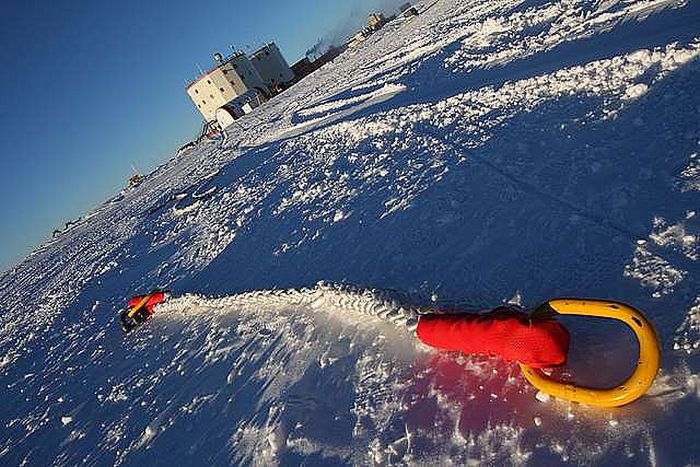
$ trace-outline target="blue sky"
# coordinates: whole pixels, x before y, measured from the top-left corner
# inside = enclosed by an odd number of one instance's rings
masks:
[[[197,75],[197,64],[206,69],[213,65],[212,52],[229,52],[229,45],[254,47],[272,39],[276,42],[291,65],[318,39],[348,21],[362,19],[370,9],[398,3],[390,0],[263,0],[254,1],[216,0],[202,2],[125,0],[120,2],[75,0],[67,2],[4,1],[0,25],[0,57],[3,69],[0,79],[0,217],[4,220],[0,235],[0,271],[19,260],[48,238],[54,229],[83,214],[118,192],[132,173],[132,165],[145,174],[172,156],[175,150],[198,131],[201,119],[184,93],[184,83]]]

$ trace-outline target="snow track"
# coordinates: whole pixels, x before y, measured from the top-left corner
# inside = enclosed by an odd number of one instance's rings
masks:
[[[273,309],[303,308],[313,310],[323,310],[338,318],[353,321],[364,315],[378,318],[401,328],[405,328],[411,335],[416,330],[418,315],[427,311],[423,308],[399,304],[400,296],[397,292],[392,299],[391,293],[374,289],[359,289],[348,286],[320,282],[314,289],[297,289],[266,291],[257,291],[219,298],[210,298],[190,294],[175,298],[158,307],[158,313],[173,311],[188,312],[192,310],[208,313],[219,311],[224,312],[233,309],[251,310],[257,312]]]

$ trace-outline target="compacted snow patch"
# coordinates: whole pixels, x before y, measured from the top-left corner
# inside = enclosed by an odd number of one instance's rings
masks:
[[[698,352],[700,349],[700,297],[696,299],[695,304],[694,304],[689,310],[683,322],[676,332],[676,335],[673,346],[674,350],[681,351],[688,353]]]

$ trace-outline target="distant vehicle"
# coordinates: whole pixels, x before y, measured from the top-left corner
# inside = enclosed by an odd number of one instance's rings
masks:
[[[135,187],[141,184],[143,181],[145,177],[140,174],[136,174],[129,178],[128,183],[128,187],[131,188]]]
[[[66,232],[73,228],[76,225],[84,219],[82,217],[78,217],[77,219],[65,222],[64,227],[63,229],[55,229],[52,234],[52,238],[56,238]]]
[[[196,142],[194,141],[189,141],[180,147],[177,151],[177,155],[179,155],[192,148],[196,146]]]
[[[418,10],[414,7],[409,7],[409,8],[405,10],[401,13],[404,18],[409,18],[414,16],[418,16],[419,14]]]
[[[228,127],[236,120],[261,105],[266,99],[262,92],[256,89],[250,89],[227,103],[216,111],[216,119],[222,129]]]

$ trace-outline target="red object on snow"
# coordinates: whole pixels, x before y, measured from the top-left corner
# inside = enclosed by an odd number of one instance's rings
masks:
[[[535,368],[544,368],[565,364],[569,347],[569,332],[558,322],[552,318],[532,319],[524,313],[511,308],[501,308],[488,313],[479,315],[469,314],[448,314],[424,315],[419,318],[416,334],[421,341],[432,347],[448,350],[457,350],[470,354],[479,354],[499,357],[508,361],[517,361]]]
[[[151,294],[150,298],[148,300],[142,307],[150,314],[154,314],[154,307],[163,302],[166,298],[166,292],[156,292]],[[136,296],[130,299],[128,303],[128,307],[131,308],[137,306],[146,295],[142,295],[140,296]]]

